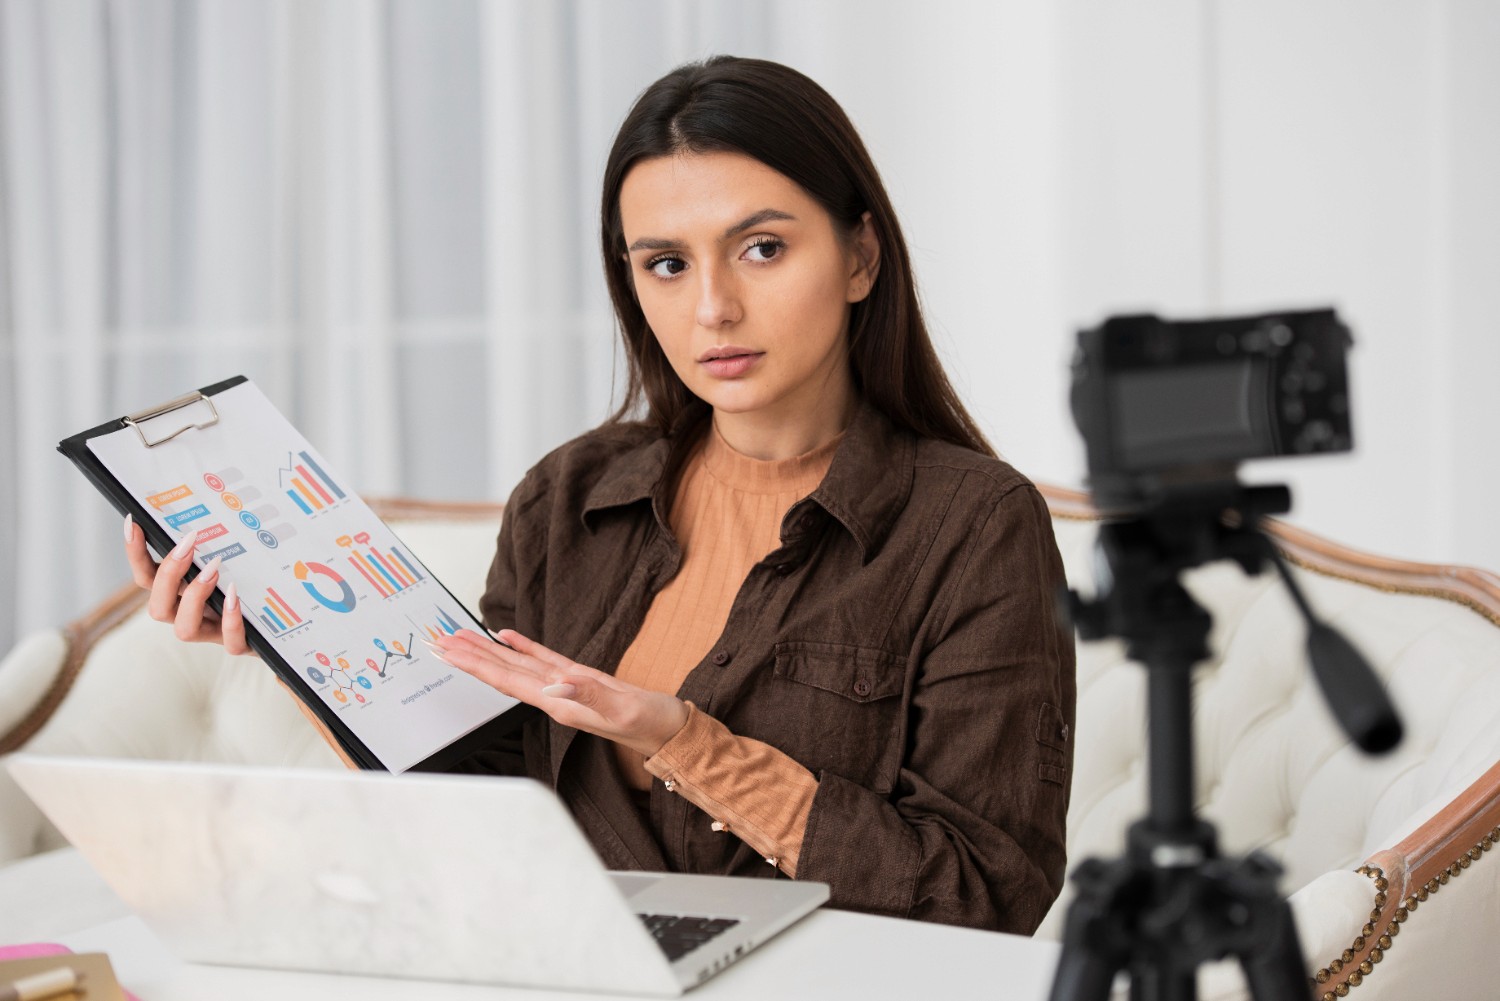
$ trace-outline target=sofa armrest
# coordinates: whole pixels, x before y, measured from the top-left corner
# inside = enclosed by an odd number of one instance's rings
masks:
[[[30,737],[53,712],[66,690],[59,683],[69,650],[67,637],[62,630],[47,630],[26,636],[0,662],[0,753],[14,749]],[[0,767],[0,816],[7,819],[0,827],[0,864],[29,854],[36,849],[42,821],[30,801]]]
[[[51,718],[71,690],[91,649],[98,638],[116,627],[145,603],[146,593],[130,584],[118,589],[87,615],[60,630],[50,630],[24,638],[0,663],[0,754],[10,753],[28,742]]]
[[[1487,971],[1471,971],[1467,982],[1461,957],[1481,954],[1492,948],[1493,930],[1500,919],[1500,865],[1486,860],[1500,840],[1500,766],[1499,762],[1392,848],[1374,853],[1358,871],[1370,882],[1370,909],[1363,924],[1338,953],[1316,972],[1314,997],[1328,1001],[1348,995],[1349,991],[1379,974],[1382,997],[1415,996],[1434,983],[1443,982],[1445,998],[1493,997],[1493,983]]]
[[[34,721],[45,717],[47,704],[55,689],[68,653],[68,640],[60,630],[46,630],[25,636],[0,662],[0,753],[5,753],[24,743],[27,729],[34,729]]]

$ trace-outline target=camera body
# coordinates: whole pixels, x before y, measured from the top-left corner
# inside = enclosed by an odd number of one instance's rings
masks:
[[[1079,334],[1073,369],[1071,408],[1086,447],[1091,491],[1102,508],[1120,510],[1140,508],[1177,489],[1187,490],[1234,481],[1236,464],[1247,459],[1346,452],[1352,448],[1346,357],[1353,338],[1332,309],[1196,321],[1168,321],[1154,315],[1117,316]]]

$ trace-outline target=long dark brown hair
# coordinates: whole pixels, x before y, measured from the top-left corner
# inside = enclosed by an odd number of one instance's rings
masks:
[[[895,423],[920,435],[995,454],[947,379],[933,347],[920,310],[906,242],[879,175],[852,123],[834,99],[811,79],[783,64],[721,55],[677,68],[642,92],[619,130],[606,163],[601,204],[601,232],[604,269],[629,362],[627,395],[612,421],[628,420],[645,402],[648,418],[667,432],[698,402],[670,366],[649,327],[634,292],[618,204],[626,174],[640,161],[682,153],[737,152],[759,161],[800,185],[849,233],[869,211],[880,248],[879,270],[868,297],[850,307],[849,360],[857,392]]]

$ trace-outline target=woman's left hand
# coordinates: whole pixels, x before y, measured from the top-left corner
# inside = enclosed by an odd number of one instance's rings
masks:
[[[677,697],[627,684],[593,668],[579,664],[510,629],[495,633],[498,643],[469,629],[428,644],[443,660],[506,694],[541,709],[558,723],[605,737],[650,758],[688,721],[688,706]]]

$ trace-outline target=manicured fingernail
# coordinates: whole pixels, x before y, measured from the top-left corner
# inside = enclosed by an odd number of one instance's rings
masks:
[[[124,538],[127,543],[131,542],[133,538],[133,528],[134,530],[133,515],[127,514],[124,520]]]
[[[572,699],[577,695],[577,690],[576,686],[570,683],[559,683],[546,686],[540,690],[542,694],[551,698]]]
[[[237,610],[239,601],[238,597],[236,583],[230,582],[226,588],[224,604],[223,608],[226,613]]]
[[[204,568],[202,572],[202,576],[210,579],[217,575],[222,563],[222,556],[215,556]]]
[[[169,555],[175,558],[182,558],[192,551],[198,534],[196,530],[191,530],[178,542]]]

